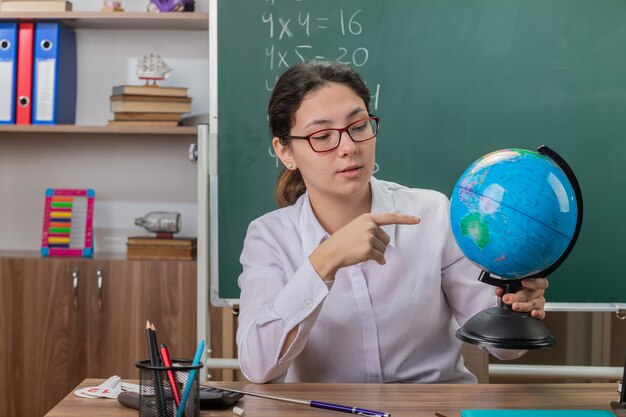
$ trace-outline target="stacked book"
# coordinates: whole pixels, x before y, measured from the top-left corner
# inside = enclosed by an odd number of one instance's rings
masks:
[[[55,12],[72,11],[72,2],[61,0],[2,0],[0,3],[0,12]]]
[[[176,238],[133,237],[129,237],[127,241],[127,259],[162,259],[185,260],[195,260],[197,253],[197,239],[180,237]]]
[[[109,121],[109,125],[126,126],[136,126],[167,127],[179,125],[183,114],[191,111],[191,98],[187,96],[187,88],[181,87],[166,87],[155,85],[136,86],[131,84],[113,87],[110,103],[111,110],[114,114],[114,120]]]

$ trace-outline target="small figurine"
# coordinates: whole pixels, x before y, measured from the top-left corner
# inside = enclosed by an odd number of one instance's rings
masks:
[[[103,6],[101,10],[103,12],[123,12],[124,8],[122,6],[122,1],[120,0],[103,0]]]
[[[156,13],[163,12],[193,12],[195,9],[194,0],[150,0],[147,9],[148,12],[152,12]]]
[[[135,219],[135,225],[144,227],[147,231],[152,232],[157,234],[156,238],[173,238],[173,233],[178,233],[181,229],[182,222],[180,213],[176,212],[170,212],[154,211]]]
[[[145,55],[138,60],[137,73],[140,80],[145,80],[147,86],[151,80],[153,85],[156,85],[156,80],[164,80],[172,70],[161,58],[160,55],[156,55],[151,53],[149,55]]]

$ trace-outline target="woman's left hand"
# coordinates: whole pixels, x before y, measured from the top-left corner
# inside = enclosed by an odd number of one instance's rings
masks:
[[[545,278],[526,278],[521,281],[524,288],[516,293],[510,293],[503,296],[505,289],[498,287],[496,290],[496,295],[502,297],[504,303],[511,305],[514,311],[523,312],[530,312],[531,317],[543,320],[545,317],[545,313],[544,309],[545,303],[544,293],[548,286],[548,280]]]

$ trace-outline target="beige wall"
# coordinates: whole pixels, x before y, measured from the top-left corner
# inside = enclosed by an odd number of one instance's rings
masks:
[[[178,138],[122,135],[81,136],[77,135],[13,135],[2,132],[0,142],[0,249],[39,250],[45,189],[49,187],[64,188],[94,188],[96,192],[95,219],[96,252],[125,252],[125,236],[147,234],[133,223],[134,218],[153,210],[180,211],[183,216],[183,235],[197,235],[196,168],[186,159],[189,143],[195,143],[195,137]],[[158,53],[174,70],[163,85],[177,85],[189,87],[189,94],[193,99],[191,116],[201,116],[208,113],[208,31],[103,30],[77,29],[78,74],[77,125],[105,125],[112,115],[109,110],[109,97],[113,86],[121,84],[136,84],[135,70],[137,58],[149,52]],[[98,11],[103,3],[96,0],[73,0],[74,11]],[[124,0],[123,5],[127,11],[144,11],[148,0]],[[208,11],[208,0],[196,1],[198,11]]]

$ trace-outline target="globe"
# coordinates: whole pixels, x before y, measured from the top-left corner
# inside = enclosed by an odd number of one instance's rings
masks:
[[[574,177],[574,186],[564,170],[569,168],[542,153],[521,149],[504,149],[487,154],[473,163],[461,176],[455,186],[451,197],[450,216],[452,233],[463,254],[472,262],[490,274],[506,280],[535,276],[539,276],[554,265],[563,255],[567,256],[569,246],[575,242],[582,217],[582,205],[579,210],[576,189],[578,185]]]

